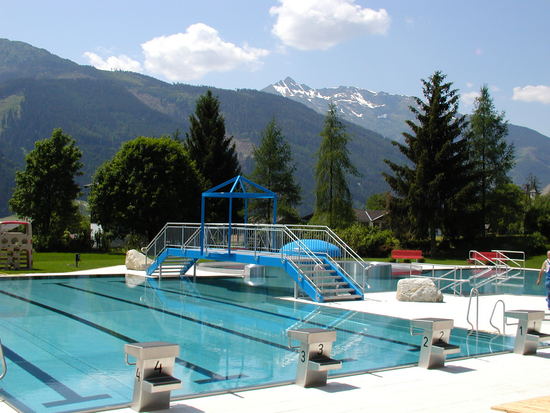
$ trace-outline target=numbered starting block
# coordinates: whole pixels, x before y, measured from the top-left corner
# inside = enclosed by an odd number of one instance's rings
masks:
[[[296,384],[305,387],[317,387],[326,385],[328,373],[329,370],[338,369],[342,367],[342,361],[331,359],[332,344],[336,339],[336,331],[317,328],[305,328],[307,329],[288,330],[289,339],[296,340],[300,342],[296,380]]]
[[[513,353],[525,355],[531,355],[536,354],[537,350],[541,343],[550,341],[550,335],[541,332],[542,321],[544,320],[545,311],[533,310],[514,310],[505,312],[505,318],[514,318],[518,320],[518,325]]]
[[[418,366],[429,369],[443,367],[447,355],[460,352],[460,347],[455,345],[449,344],[450,333],[454,323],[453,319],[431,318],[411,319],[410,329],[411,335],[422,335],[422,339]]]
[[[177,389],[181,387],[181,381],[172,376],[175,361],[175,357],[179,355],[179,345],[163,342],[141,342],[125,344],[126,364],[136,366],[133,397],[131,408],[138,412],[168,409],[170,401],[170,391]],[[136,363],[131,363],[128,356],[132,356],[136,359]]]

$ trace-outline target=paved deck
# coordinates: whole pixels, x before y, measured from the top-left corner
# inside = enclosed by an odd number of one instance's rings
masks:
[[[514,401],[550,395],[550,348],[540,350],[536,356],[522,356],[511,353],[459,360],[451,360],[443,369],[429,370],[416,367],[401,368],[379,372],[330,379],[326,387],[306,389],[294,385],[290,385],[254,390],[234,392],[212,396],[191,398],[173,402],[170,412],[177,413],[258,413],[299,413],[324,412],[328,413],[353,412],[462,412],[491,412],[491,406]],[[432,317],[454,318],[455,326],[467,328],[466,314],[468,306],[468,298],[444,295],[444,303],[410,303],[397,301],[393,293],[368,293],[365,301],[325,304],[335,307],[405,318]],[[479,300],[479,326],[481,330],[495,331],[488,321],[496,301],[502,299],[506,305],[506,310],[519,309],[546,310],[544,296],[497,296],[482,296]],[[493,323],[502,326],[502,311],[499,306]],[[119,267],[114,267],[102,273],[122,274]],[[112,413],[132,413],[131,408],[112,410]],[[8,406],[0,404],[0,412],[13,412]],[[550,323],[544,322],[542,331],[550,332]],[[515,334],[515,327],[511,326],[506,329],[506,334]],[[475,323],[475,311],[471,318]],[[91,273],[83,271],[79,274]]]

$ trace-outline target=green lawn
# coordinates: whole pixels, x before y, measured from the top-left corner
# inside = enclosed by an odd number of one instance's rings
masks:
[[[124,264],[126,256],[122,253],[81,253],[78,268],[75,265],[75,253],[60,253],[36,252],[33,254],[34,264],[34,268],[30,270],[9,271],[0,269],[0,274],[7,274],[12,275],[26,273],[55,273],[98,268]],[[526,258],[525,268],[530,268],[539,269],[547,255],[539,255]],[[467,265],[466,260],[446,259],[434,259],[426,258],[425,263],[441,264],[446,265]],[[389,258],[364,258],[368,261],[389,261]]]
[[[0,274],[41,273],[50,273],[67,272],[79,270],[84,270],[117,265],[121,265],[125,263],[125,255],[121,253],[81,253],[77,269],[75,263],[75,253],[62,253],[40,252],[34,252],[33,257],[34,264],[32,270],[28,270],[8,271],[0,268]]]

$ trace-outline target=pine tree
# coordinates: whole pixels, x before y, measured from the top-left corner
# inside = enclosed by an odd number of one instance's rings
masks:
[[[240,174],[241,170],[237,156],[235,145],[231,136],[226,136],[225,123],[224,119],[220,112],[219,100],[208,90],[205,95],[200,96],[196,103],[195,113],[190,115],[190,131],[186,135],[185,144],[191,157],[195,162],[199,171],[205,179],[205,190],[224,182]],[[207,220],[222,222],[228,219],[228,211],[223,200],[208,200],[207,211]]]
[[[406,121],[412,132],[404,134],[406,144],[394,143],[410,162],[401,166],[386,160],[394,175],[383,174],[394,193],[390,203],[390,212],[393,223],[401,226],[401,234],[408,231],[414,238],[429,238],[432,254],[436,247],[436,234],[438,230],[453,236],[464,230],[468,223],[458,218],[466,216],[469,212],[467,201],[472,192],[472,180],[468,166],[468,151],[467,142],[461,135],[465,126],[465,117],[458,114],[459,95],[450,82],[444,83],[445,75],[437,71],[427,80],[422,80],[425,101],[415,97],[416,105],[409,107],[418,122]]]
[[[25,170],[16,172],[16,186],[12,197],[9,201],[10,208],[19,216],[32,218],[33,231],[36,235],[37,241],[36,246],[43,249],[53,249],[60,246],[63,232],[78,220],[77,209],[74,200],[80,195],[80,189],[74,178],[81,174],[82,163],[80,161],[82,154],[73,138],[64,134],[61,129],[54,129],[51,137],[35,142],[35,148],[27,154]]]
[[[282,222],[297,222],[299,217],[295,207],[300,201],[300,187],[295,183],[293,175],[296,168],[292,163],[292,156],[289,144],[285,140],[280,129],[276,124],[275,120],[271,120],[263,131],[260,146],[254,149],[253,156],[256,165],[251,176],[252,180],[276,193],[278,197],[278,215]],[[251,213],[258,221],[269,223],[272,209],[266,200],[254,201],[251,208]]]
[[[487,203],[493,192],[500,186],[511,182],[507,175],[514,165],[514,148],[512,144],[508,144],[505,140],[508,130],[507,121],[504,120],[504,112],[497,113],[492,100],[487,86],[483,86],[480,91],[480,96],[476,98],[473,112],[470,118],[470,126],[468,132],[468,138],[471,151],[471,157],[474,163],[479,179],[479,189],[481,200],[481,227],[484,234],[486,224],[490,219],[489,215],[493,208]]]
[[[360,175],[350,160],[347,145],[350,137],[346,134],[344,124],[338,119],[335,105],[331,103],[324,123],[324,127],[321,133],[322,140],[318,154],[318,160],[316,166],[316,197],[315,210],[312,219],[312,223],[323,224],[333,227],[345,226],[353,221],[353,214],[351,197],[346,178],[347,174]]]

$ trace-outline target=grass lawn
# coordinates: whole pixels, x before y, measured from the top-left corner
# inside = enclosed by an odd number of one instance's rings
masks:
[[[6,274],[13,275],[27,273],[57,273],[91,269],[110,266],[121,265],[125,263],[125,254],[121,253],[80,253],[80,260],[77,268],[75,264],[75,253],[34,252],[33,257],[33,270],[27,270],[9,271],[0,268],[0,274]]]
[[[29,273],[57,273],[91,269],[119,265],[125,264],[125,254],[121,253],[81,253],[78,268],[75,264],[75,253],[62,253],[36,252],[33,254],[34,266],[33,270],[25,270],[11,271],[0,269],[0,274],[4,274],[13,275]],[[525,264],[526,268],[540,269],[543,262],[546,258],[546,254],[537,256],[527,257]],[[425,263],[441,264],[446,265],[467,265],[467,260],[445,259],[434,259],[426,258]],[[365,258],[366,261],[389,261],[389,258]]]

